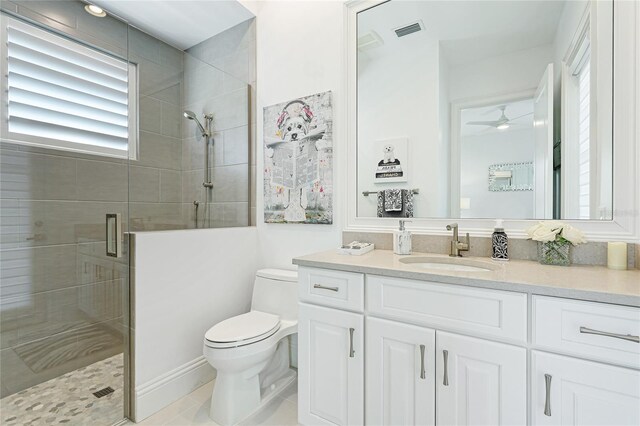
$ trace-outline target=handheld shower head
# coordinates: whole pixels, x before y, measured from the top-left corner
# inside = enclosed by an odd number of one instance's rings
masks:
[[[183,111],[183,116],[188,119],[191,120],[195,121],[199,129],[204,137],[208,137],[209,133],[202,125],[199,121],[195,113],[191,111],[187,110]]]

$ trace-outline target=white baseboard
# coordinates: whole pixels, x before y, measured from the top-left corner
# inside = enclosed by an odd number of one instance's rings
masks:
[[[134,421],[139,422],[159,411],[170,404],[187,395],[199,387],[214,379],[216,375],[215,371],[209,364],[203,356],[201,356],[153,380],[135,387],[134,417]]]

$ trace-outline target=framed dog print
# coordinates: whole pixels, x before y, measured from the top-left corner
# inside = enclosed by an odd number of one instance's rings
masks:
[[[372,165],[374,176],[374,183],[408,182],[407,170],[408,164],[408,140],[405,138],[396,138],[394,139],[380,140],[373,143],[375,154],[375,164]]]
[[[264,108],[263,120],[264,136],[264,222],[269,223],[294,223],[331,224],[333,213],[333,186],[332,93],[328,91],[292,100]]]

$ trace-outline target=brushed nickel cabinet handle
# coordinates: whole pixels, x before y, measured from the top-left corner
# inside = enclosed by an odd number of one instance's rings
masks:
[[[585,334],[591,334],[620,339],[637,343],[640,343],[640,336],[636,336],[628,334],[625,335],[596,330],[585,327],[580,327],[580,333]]]
[[[339,288],[337,287],[324,286],[320,284],[314,284],[313,288],[317,289],[321,289],[326,290],[337,292],[339,291]]]
[[[350,336],[350,344],[349,357],[353,358],[355,355],[354,347],[353,344],[354,328],[350,328],[349,330]]]
[[[550,399],[551,384],[552,376],[548,374],[545,374],[545,379],[546,395],[545,400],[544,415],[547,416],[551,416]]]
[[[449,386],[448,373],[448,351],[443,349],[444,374],[443,383],[444,386]]]
[[[425,364],[425,345],[420,345],[421,362],[421,366],[420,379],[425,379],[426,377]]]

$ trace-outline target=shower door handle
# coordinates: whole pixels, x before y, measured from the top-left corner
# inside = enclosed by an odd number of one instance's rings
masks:
[[[110,257],[120,258],[122,255],[122,233],[121,214],[117,213],[106,213],[106,255]]]

